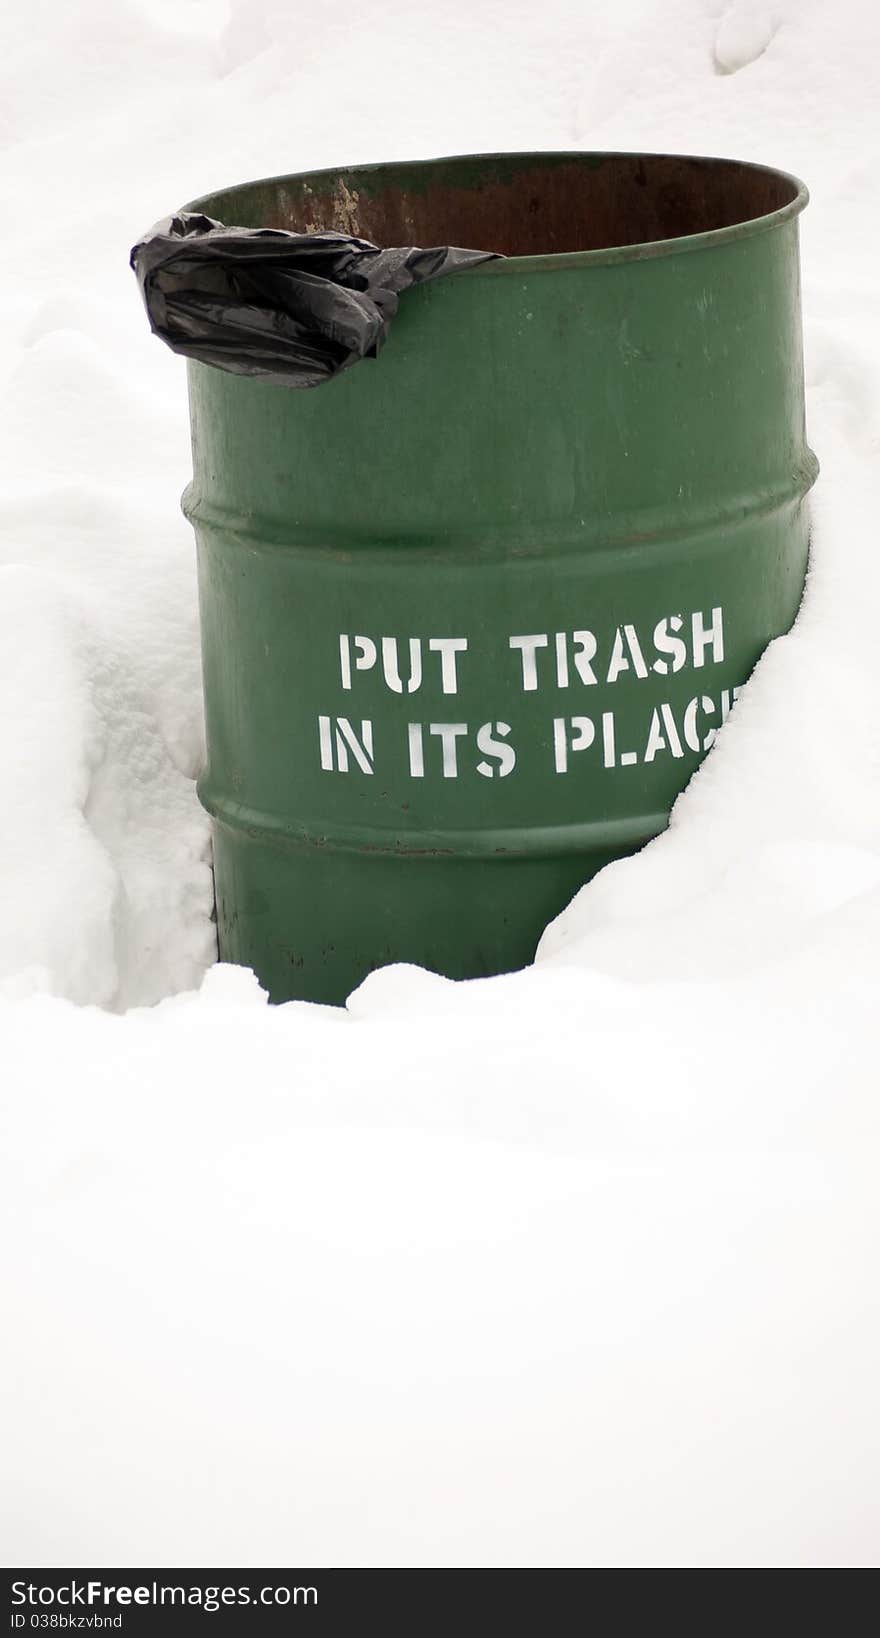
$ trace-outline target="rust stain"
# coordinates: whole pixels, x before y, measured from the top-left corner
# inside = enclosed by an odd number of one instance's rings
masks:
[[[680,156],[607,155],[587,165],[577,158],[550,167],[543,164],[490,169],[480,186],[453,185],[442,176],[418,190],[391,184],[380,191],[359,191],[352,174],[336,173],[312,182],[293,178],[276,193],[274,207],[266,213],[265,225],[297,231],[336,230],[367,238],[380,245],[415,244],[426,246],[447,244],[490,249],[508,255],[556,254],[662,241],[729,226],[765,215],[790,202],[792,186],[785,177],[732,162],[721,163]]]

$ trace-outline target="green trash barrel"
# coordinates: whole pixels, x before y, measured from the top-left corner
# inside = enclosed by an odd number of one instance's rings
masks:
[[[183,502],[198,539],[208,756],[199,795],[212,816],[220,955],[253,967],[275,1002],[295,997],[339,1003],[372,968],[404,960],[459,978],[509,971],[530,961],[543,928],[591,875],[659,833],[769,640],[790,628],[802,595],[808,551],[807,495],[818,466],[805,440],[797,221],[807,189],[778,171],[726,160],[632,154],[548,153],[470,157],[335,170],[254,182],[196,201],[194,208],[231,225],[345,230],[384,245],[456,245],[502,252],[505,257],[405,292],[383,353],[309,392],[189,363],[194,476]]]

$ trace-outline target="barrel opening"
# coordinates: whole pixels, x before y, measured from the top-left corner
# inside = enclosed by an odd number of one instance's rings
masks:
[[[798,185],[783,173],[735,161],[680,156],[588,153],[581,155],[505,155],[360,168],[257,183],[201,203],[223,220],[246,226],[270,226],[295,231],[337,230],[365,237],[379,244],[452,244],[494,250],[511,257],[600,250],[677,239],[752,221],[773,213],[798,198]]]

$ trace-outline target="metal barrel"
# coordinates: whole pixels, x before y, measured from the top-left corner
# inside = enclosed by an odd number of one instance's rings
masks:
[[[231,225],[343,229],[382,244],[458,244],[507,256],[404,293],[384,351],[316,390],[299,391],[190,363],[194,477],[183,502],[198,539],[208,755],[199,795],[213,818],[219,944],[222,958],[252,966],[275,1001],[296,997],[338,1003],[374,967],[411,961],[456,978],[493,974],[528,963],[544,926],[597,870],[658,834],[768,642],[791,627],[802,594],[808,553],[807,495],[818,466],[805,440],[797,221],[807,189],[782,172],[726,160],[634,154],[550,153],[483,156],[337,170],[252,182],[191,205]]]

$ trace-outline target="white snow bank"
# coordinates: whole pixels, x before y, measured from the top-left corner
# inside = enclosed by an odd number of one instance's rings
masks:
[[[87,2],[75,9],[32,0],[0,25],[0,205],[23,277],[6,281],[0,312],[0,435],[7,459],[0,497],[0,1039],[5,1147],[4,1541],[9,1559],[39,1563],[334,1563],[875,1564],[880,1331],[876,1299],[880,866],[876,526],[880,391],[876,96],[880,19],[868,3],[727,6],[708,0],[630,0],[611,9],[520,0],[448,0],[427,10],[376,0],[346,16],[330,5]],[[183,367],[149,337],[125,253],[142,228],[180,202],[228,181],[323,163],[529,145],[712,150],[775,163],[804,175],[814,195],[803,225],[810,431],[822,463],[808,599],[793,635],[771,647],[663,839],[599,876],[548,931],[533,970],[463,986],[406,967],[373,974],[343,1012],[296,1004],[269,1010],[250,974],[214,966],[206,826],[193,793],[201,741],[193,551],[176,506],[189,464]]]

